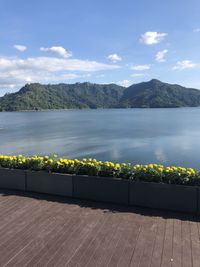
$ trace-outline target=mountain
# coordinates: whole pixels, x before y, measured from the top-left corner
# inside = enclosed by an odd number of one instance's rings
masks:
[[[148,107],[152,108],[167,107],[193,107],[200,106],[200,90],[188,88],[178,85],[174,85],[162,82],[155,79],[150,80],[152,81],[135,84],[125,89],[122,97],[120,100],[120,104],[124,107]]]
[[[17,92],[0,97],[0,111],[38,110],[45,109],[63,109],[76,108],[80,109],[85,108],[137,108],[146,107],[150,108],[167,107],[193,107],[200,106],[200,90],[182,87],[183,86],[164,83],[155,79],[149,80],[151,81],[134,84],[127,88],[113,84],[95,84],[86,82],[84,83],[49,85],[44,85],[37,83],[27,84]]]
[[[117,107],[122,96],[125,88],[114,84],[94,84],[86,82],[84,83],[67,84],[47,85],[43,85],[38,83],[28,84],[23,87],[20,91],[16,93],[8,94],[0,98],[0,110],[10,111],[29,110],[52,109],[62,109],[79,108],[77,109],[86,108],[111,108]]]

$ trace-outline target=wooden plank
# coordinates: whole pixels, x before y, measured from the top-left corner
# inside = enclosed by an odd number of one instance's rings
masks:
[[[63,211],[63,207],[59,206],[58,207],[54,213],[52,209],[52,216],[51,223],[44,226],[44,227],[41,232],[38,232],[32,240],[13,257],[7,264],[7,266],[12,266],[16,265],[19,266],[23,266],[27,264],[34,257],[32,256],[37,254],[43,249],[47,246],[48,242],[51,242],[51,239],[56,236],[59,232],[62,233],[64,225],[65,225],[69,222],[70,218],[68,213],[62,212]],[[67,209],[73,211],[74,209],[75,208],[71,206]],[[63,215],[61,216],[59,215],[59,211]],[[33,253],[34,250],[34,255]]]
[[[172,263],[172,267],[181,267],[182,265],[182,242],[181,238],[182,238],[181,234],[182,234],[181,220],[177,219],[174,219],[174,228],[173,245],[173,250]]]
[[[94,256],[94,255],[99,248],[99,247],[105,239],[111,229],[113,228],[116,214],[108,213],[106,213],[105,216],[107,218],[105,222],[101,228],[98,232],[94,239],[93,238],[89,245],[81,256],[78,260],[77,262],[77,266],[82,266],[80,265],[86,266]]]
[[[142,224],[141,231],[140,231],[136,246],[131,260],[130,266],[134,267],[139,266],[146,266],[147,262],[150,263],[151,257],[152,252],[151,251],[153,247],[155,231],[156,231],[155,218],[153,218],[150,216],[145,216]],[[150,246],[149,247],[149,242],[152,245]]]
[[[190,231],[190,227],[189,220],[188,222],[186,218],[186,220],[182,220],[182,253],[182,266],[185,267],[191,267],[193,266],[192,261],[192,249],[191,244]]]
[[[55,239],[50,241],[45,248],[40,251],[39,254],[35,255],[29,263],[30,267],[35,265],[40,266],[45,266],[43,265],[48,263],[47,262],[53,258],[57,251],[61,248],[63,243],[67,241],[72,235],[80,230],[84,226],[86,222],[84,217],[88,217],[88,221],[90,219],[89,212],[85,208],[81,209],[74,214],[77,216],[72,216],[71,220],[70,218],[70,223],[64,227],[63,231],[55,237]]]
[[[12,239],[16,240],[20,235],[21,234],[28,228],[30,229],[30,224],[35,221],[36,221],[39,216],[40,218],[40,212],[45,211],[45,210],[47,207],[51,208],[51,206],[46,203],[42,203],[39,208],[38,205],[31,206],[30,204],[29,209],[24,215],[25,216],[21,216],[15,220],[14,220],[9,224],[6,225],[6,227],[2,228],[0,232],[1,239],[0,240],[0,256],[3,251],[1,250],[3,249],[8,246],[6,245],[13,242],[11,242]]]
[[[49,213],[45,213],[44,209],[43,211],[34,216],[33,214],[33,218],[31,222],[27,219],[28,223],[24,225],[25,227],[15,234],[13,234],[13,238],[11,237],[3,244],[1,244],[0,248],[0,263],[3,264],[9,260],[7,259],[18,253],[18,251],[25,247],[36,234],[41,231],[42,227],[46,226],[45,225],[50,223],[52,218],[50,217],[53,216]],[[50,208],[48,209],[52,208],[53,211],[53,207],[47,207]],[[55,204],[55,209],[57,208]]]
[[[121,218],[118,217],[120,216],[115,216],[113,226],[109,231],[108,233],[99,245],[95,252],[94,252],[92,257],[88,263],[87,266],[90,267],[94,266],[95,263],[97,263],[97,266],[109,266],[108,261],[108,257],[113,254],[116,250],[119,239],[120,238],[122,237],[122,233],[123,229],[126,225],[126,216],[122,214]]]
[[[118,263],[118,266],[120,267],[129,266],[130,263],[133,255],[134,255],[134,253],[137,242],[141,229],[144,217],[139,214],[135,214],[133,215],[137,215],[135,216],[132,215],[134,214],[130,214],[132,216],[130,216],[132,220],[130,222],[130,227],[131,229],[130,234],[125,245],[124,244],[123,253]]]
[[[200,243],[198,227],[198,223],[194,221],[190,221],[190,223],[191,243],[192,257],[192,261],[193,267],[199,267],[200,265]]]
[[[63,198],[45,196],[42,200],[37,194],[17,195],[0,195],[0,215],[4,215],[0,221],[0,266],[5,266],[9,267],[18,266],[66,266],[70,267],[75,266],[85,266],[89,267],[98,266],[113,266],[124,267],[128,266],[147,267],[192,267],[200,267],[200,225],[199,218],[178,213],[171,213],[163,211],[155,211],[148,209],[130,208],[114,205],[79,201],[66,199],[66,203]]]
[[[20,222],[23,223],[27,223],[26,220],[26,218],[28,218],[32,219],[33,216],[30,216],[31,214],[33,215],[34,209],[38,214],[38,202],[31,202],[33,203],[26,201],[28,202],[23,203],[23,202],[20,203],[7,213],[3,216],[3,219],[1,216],[0,233],[1,236],[0,245],[3,239],[3,234],[10,233],[10,230],[15,231],[13,227],[17,227],[17,231],[19,228]],[[42,205],[41,203],[40,208]]]
[[[155,243],[157,231],[158,227],[157,228],[158,219],[153,217],[151,218],[150,219],[149,224],[146,228],[145,230],[146,232],[146,241],[144,245],[144,248],[142,257],[140,263],[140,267],[146,267],[150,266],[153,250]]]
[[[173,243],[174,227],[174,223],[173,219],[169,218],[168,218],[166,222],[166,228],[164,241],[163,254],[162,252],[161,266],[164,267],[171,267],[173,259]]]
[[[62,266],[66,264],[70,257],[68,256],[71,255],[73,253],[74,247],[75,246],[80,243],[85,239],[86,236],[86,239],[89,232],[90,234],[90,229],[91,231],[98,221],[98,219],[97,215],[95,216],[94,217],[94,221],[90,219],[86,225],[84,222],[84,228],[80,229],[78,233],[76,232],[68,241],[64,243],[61,249],[61,250],[58,251],[52,260],[48,262],[47,266]],[[56,259],[60,258],[59,259],[59,260]]]
[[[150,266],[153,267],[160,267],[161,265],[162,255],[163,253],[164,241],[166,229],[166,220],[161,217],[159,217],[157,221],[157,233],[153,247],[152,256],[150,263]]]
[[[71,258],[67,261],[65,265],[68,266],[75,266],[81,262],[82,257],[86,255],[88,250],[89,252],[92,246],[93,247],[94,242],[97,237],[99,233],[105,226],[106,222],[110,221],[109,220],[109,216],[103,216],[103,219],[99,221],[99,224],[101,225],[97,225],[98,229],[96,229],[96,227],[93,229],[87,239],[86,238],[82,244],[77,248],[71,256]]]

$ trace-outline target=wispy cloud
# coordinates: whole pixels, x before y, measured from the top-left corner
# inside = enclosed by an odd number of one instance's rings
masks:
[[[141,35],[140,40],[140,42],[147,45],[151,45],[159,43],[167,36],[167,33],[161,33],[148,31]]]
[[[131,74],[131,76],[132,77],[136,78],[145,76],[145,74],[141,73],[135,73]]]
[[[26,49],[27,51],[27,47],[25,45],[21,45],[17,44],[13,46],[15,49],[21,52],[25,51]]]
[[[60,46],[53,46],[51,47],[42,47],[41,46],[40,51],[49,52],[55,55],[60,56],[64,58],[68,58],[72,56],[72,53],[71,52],[66,50],[64,47]]]
[[[156,61],[161,62],[165,62],[166,60],[166,58],[165,57],[168,52],[168,50],[166,49],[163,50],[158,52],[157,53],[155,57]]]
[[[200,28],[196,28],[192,31],[195,32],[200,32]]]
[[[115,63],[122,60],[122,59],[119,55],[115,53],[116,54],[112,54],[108,55],[107,59],[108,59],[114,63]]]
[[[91,72],[103,71],[107,70],[111,70],[119,68],[119,65],[107,64],[103,63],[94,61],[74,59],[63,58],[49,57],[32,57],[24,59],[17,57],[0,57],[0,88],[4,89],[7,88],[18,88],[28,82],[42,82],[63,81],[67,82],[68,80],[75,79],[81,77],[85,77]],[[75,71],[77,73],[71,73]]]
[[[178,61],[174,67],[171,69],[175,70],[179,70],[190,69],[196,67],[197,65],[190,60],[181,60],[183,61]]]
[[[131,70],[141,71],[150,69],[151,65],[147,64],[143,65],[135,65],[130,67]]]
[[[127,79],[116,82],[116,84],[126,87],[130,86],[131,85],[131,81],[129,80],[125,80]]]

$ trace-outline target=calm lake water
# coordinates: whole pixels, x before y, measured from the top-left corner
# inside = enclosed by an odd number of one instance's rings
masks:
[[[151,163],[161,163],[165,165],[175,165],[190,166],[200,170],[200,108],[181,108],[179,109],[121,109],[99,110],[73,110],[59,111],[37,112],[26,112],[0,113],[0,154],[20,154],[29,155],[38,154],[42,155],[47,154],[51,155],[55,153],[61,156],[72,158],[94,157],[100,160],[108,160],[116,162]]]

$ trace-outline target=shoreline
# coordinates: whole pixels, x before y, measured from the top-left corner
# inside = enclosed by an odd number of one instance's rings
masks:
[[[200,106],[190,106],[192,107],[186,106],[182,106],[184,107],[129,107],[125,108],[121,107],[117,108],[113,107],[111,108],[73,108],[55,109],[50,109],[28,110],[6,110],[0,111],[0,113],[15,112],[37,112],[54,111],[72,111],[93,110],[126,110],[143,109],[151,110],[156,109],[183,109],[188,108],[186,109],[195,108],[200,108]]]

